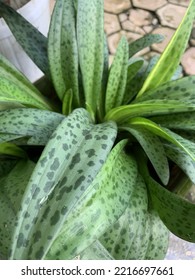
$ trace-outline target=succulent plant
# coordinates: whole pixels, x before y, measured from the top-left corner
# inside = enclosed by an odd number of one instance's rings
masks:
[[[195,205],[185,199],[181,191],[183,184],[172,187],[169,182],[175,179],[171,169],[176,166],[188,185],[195,183],[195,95],[194,90],[195,76],[181,77],[180,59],[188,42],[195,13],[195,0],[191,1],[182,22],[161,57],[154,57],[148,62],[134,54],[146,47],[164,40],[161,35],[147,35],[129,45],[125,37],[121,37],[112,65],[108,63],[109,55],[104,29],[103,0],[56,0],[47,39],[11,8],[0,2],[0,15],[4,18],[18,41],[27,53],[44,73],[46,80],[46,87],[41,91],[0,55],[0,241],[0,252],[2,257],[12,259],[75,259],[78,255],[80,259],[163,259],[167,251],[169,230],[181,238],[195,243]]]

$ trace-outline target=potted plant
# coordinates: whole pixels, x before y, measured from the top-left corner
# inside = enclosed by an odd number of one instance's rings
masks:
[[[160,58],[154,58],[148,63],[141,58],[135,58],[134,54],[147,46],[162,40],[161,35],[148,35],[130,44],[123,37],[119,43],[113,63],[109,69],[107,43],[104,35],[103,12],[103,0],[57,0],[52,16],[48,38],[47,40],[19,15],[0,2],[0,14],[6,21],[18,41],[39,67],[53,86],[49,94],[39,90],[31,83],[4,58],[0,56],[0,120],[1,124],[0,139],[0,186],[0,249],[3,257],[11,259],[73,259],[79,256],[80,259],[163,259],[167,251],[169,231],[186,240],[195,242],[195,205],[184,199],[179,191],[183,186],[169,189],[169,182],[172,182],[172,166],[176,165],[183,171],[189,182],[195,182],[194,162],[195,158],[194,119],[195,113],[194,76],[181,78],[178,66],[189,37],[195,13],[195,0],[192,0],[182,21],[171,41]]]
[[[43,74],[40,70],[26,54],[16,40],[12,34],[2,18],[0,18],[0,52],[10,61],[21,71],[33,82],[43,76]],[[17,0],[0,0],[7,4],[17,11],[33,25],[44,35],[47,36],[50,20],[50,12],[51,14],[50,5],[50,0]]]

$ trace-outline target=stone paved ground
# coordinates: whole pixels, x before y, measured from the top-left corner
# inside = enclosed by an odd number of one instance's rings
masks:
[[[151,48],[147,48],[142,52],[138,54],[146,57],[161,53],[165,48],[182,19],[190,1],[188,0],[112,0],[104,0],[105,18],[105,28],[108,38],[109,49],[112,57],[116,51],[116,48],[121,36],[124,35],[127,37],[129,42],[133,41],[149,33],[157,33],[165,35],[165,40],[159,44],[154,44]],[[182,64],[185,74],[195,74],[195,27],[194,25],[188,47],[182,59]]]

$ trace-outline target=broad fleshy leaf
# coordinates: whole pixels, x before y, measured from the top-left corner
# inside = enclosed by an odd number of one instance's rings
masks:
[[[8,60],[4,58],[0,55],[0,69],[1,73],[0,78],[0,103],[5,102],[11,102],[11,104],[16,103],[20,103],[27,106],[32,107],[36,107],[42,109],[49,110],[53,110],[54,108],[53,107],[45,97],[38,91],[36,87],[27,80]]]
[[[79,62],[81,71],[85,97],[86,107],[90,112],[94,120],[96,112],[97,107],[97,103],[102,89],[102,79],[104,64],[104,51],[105,47],[104,42],[104,34],[103,9],[102,0],[79,0],[77,6],[77,35],[79,54]]]
[[[5,5],[1,0],[0,5],[0,16],[3,17],[18,42],[22,47],[24,50],[34,62],[43,72],[48,77],[50,77],[50,73],[49,68],[47,54],[47,38],[41,33],[40,33],[38,29],[31,24],[23,17],[17,12],[9,6]]]
[[[127,77],[125,92],[123,102],[123,104],[128,104],[134,97],[136,93],[137,92],[132,89],[132,81],[134,84],[134,78],[143,65],[144,64],[144,60],[141,58],[132,58],[129,62],[128,64]]]
[[[194,104],[190,104],[190,102],[184,102],[176,100],[170,100],[172,99],[167,100],[153,99],[155,100],[150,100],[134,104],[132,104],[120,106],[111,110],[106,114],[105,119],[106,120],[111,120],[116,121],[120,126],[129,120],[134,117],[149,117],[169,114],[174,113],[188,112],[195,111],[195,106]]]
[[[63,1],[65,0],[58,0],[55,5],[51,20],[48,41],[48,55],[52,78],[56,91],[60,99],[62,100],[66,97],[64,95],[70,90],[72,90],[74,107],[78,107],[80,104],[79,87],[78,72],[79,74],[78,63],[78,52],[76,36],[76,13],[73,1],[71,0]]]
[[[69,116],[62,121],[53,133],[44,150],[38,162],[27,187],[23,200],[21,212],[18,217],[18,223],[14,237],[11,258],[22,259],[39,259],[44,257],[62,227],[64,222],[69,214],[76,206],[80,197],[88,188],[106,159],[111,149],[117,134],[117,129],[115,123],[111,122],[98,125],[93,124],[89,115],[85,109],[77,109]]]
[[[139,39],[138,39],[133,42],[129,44],[129,58],[130,58],[135,54],[147,47],[150,46],[155,43],[159,43],[163,41],[165,37],[159,34],[148,34],[143,37]]]
[[[98,240],[93,243],[87,248],[82,252],[80,254],[78,257],[82,260],[112,260],[113,258],[102,244],[101,244]]]
[[[70,259],[79,254],[97,239],[113,224],[114,224],[123,213],[127,206],[131,195],[136,186],[137,172],[137,166],[134,158],[128,155],[124,151],[124,146],[128,143],[124,140],[118,143],[112,150],[102,168],[89,187],[89,190],[81,196],[80,200],[66,221],[62,230],[54,242],[47,257],[49,259]]]
[[[29,179],[35,165],[36,164],[28,160],[20,160],[11,171],[7,176],[1,177],[0,182],[0,252],[6,260],[8,257],[11,244],[12,237],[14,230],[16,220],[16,216],[20,208],[21,204],[22,197]]]
[[[195,13],[195,0],[191,0],[185,15],[183,19],[169,43],[161,56],[161,57],[156,65],[148,76],[143,86],[138,94],[138,98],[140,96],[150,89],[156,88],[160,85],[165,83],[169,81],[173,75],[179,64],[184,51],[187,45],[191,31]]]
[[[189,76],[177,80],[171,81],[159,86],[158,88],[152,89],[148,91],[147,92],[147,93],[141,96],[134,101],[136,103],[145,101],[150,100],[157,100],[155,99],[164,100],[170,100],[168,99],[180,101],[181,100],[185,102],[189,102],[194,105],[195,101],[194,91],[195,83],[195,76]]]
[[[137,140],[147,155],[147,156],[151,162],[157,174],[161,180],[164,185],[168,185],[167,184],[169,180],[169,166],[165,151],[163,145],[158,136],[155,135],[151,132],[144,128],[144,124],[142,128],[141,128],[137,126],[130,123],[128,124],[130,125],[121,128],[131,133]]]
[[[25,144],[32,145],[45,145],[53,132],[60,123],[64,118],[64,116],[60,114],[43,110],[27,108],[22,108],[18,109],[15,109],[0,111],[0,124],[1,122],[0,131],[0,142],[11,141],[23,137],[28,137]]]
[[[127,76],[128,62],[128,43],[126,38],[122,37],[118,45],[115,57],[110,69],[107,86],[106,94],[105,107],[105,111],[107,112],[116,107],[122,105],[124,97],[126,85]]]

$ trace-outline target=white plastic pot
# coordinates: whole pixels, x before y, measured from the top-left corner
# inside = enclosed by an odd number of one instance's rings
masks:
[[[33,82],[39,79],[43,74],[26,54],[16,41],[10,30],[3,19],[0,17],[0,53],[2,54],[11,62],[22,72],[26,75],[29,80]],[[31,0],[26,4],[22,7],[17,10],[20,14],[24,17],[32,24],[42,33],[46,36],[48,32],[51,12],[50,7],[50,0]]]

